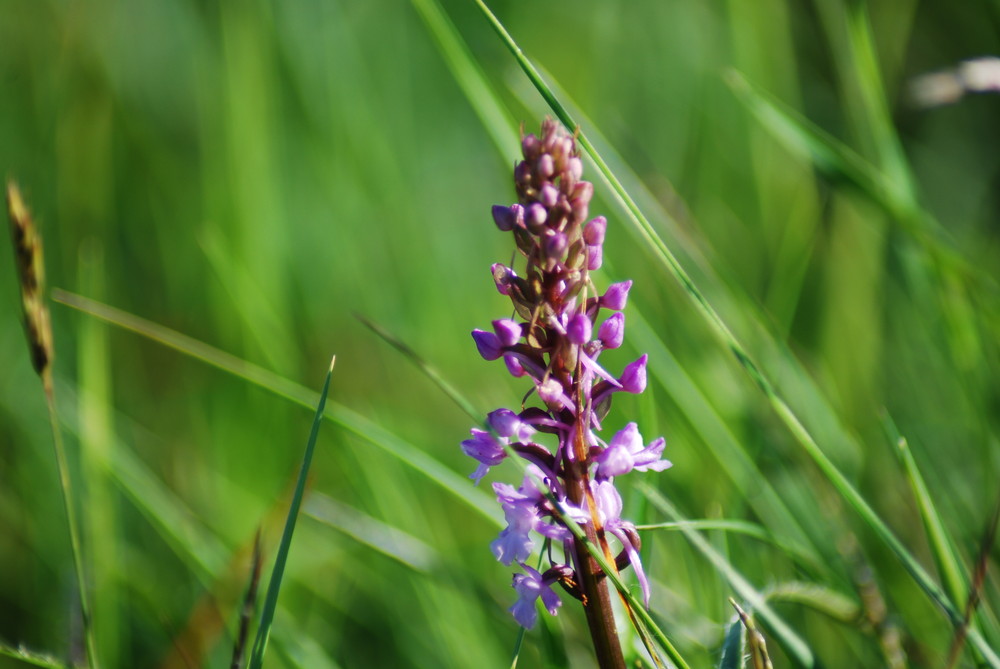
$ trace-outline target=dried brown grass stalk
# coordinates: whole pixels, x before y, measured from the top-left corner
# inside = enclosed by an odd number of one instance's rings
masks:
[[[44,295],[44,267],[41,238],[37,231],[30,213],[14,181],[7,181],[7,202],[22,302],[22,313],[33,366],[41,378],[47,395],[52,395],[51,365],[54,357],[50,317]]]

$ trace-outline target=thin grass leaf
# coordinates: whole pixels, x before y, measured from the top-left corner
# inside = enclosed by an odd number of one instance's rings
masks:
[[[746,644],[745,629],[739,616],[737,614],[727,626],[721,649],[720,659],[716,669],[745,669],[745,652]]]
[[[793,603],[810,608],[827,616],[836,621],[847,624],[856,623],[862,614],[861,607],[854,599],[830,588],[812,583],[792,582],[785,582],[772,585],[763,591],[764,598],[770,602]]]
[[[611,187],[616,197],[620,198],[651,249],[692,301],[715,334],[736,359],[764,395],[781,421],[840,494],[900,560],[906,570],[925,593],[942,608],[952,625],[960,625],[962,616],[933,580],[823,451],[810,433],[718,313],[701,292],[667,246],[655,231],[583,132],[578,129],[577,140],[594,162]],[[481,11],[555,114],[566,127],[578,128],[577,124],[555,97],[532,64],[482,0],[475,0]],[[1000,669],[1000,658],[973,629],[970,638],[994,669]]]
[[[693,520],[679,522],[668,522],[636,525],[637,530],[659,530],[682,531],[686,528],[698,531],[720,531],[746,535],[777,547],[786,555],[801,565],[813,570],[818,566],[811,554],[803,552],[796,546],[785,542],[775,537],[770,530],[758,524],[746,521],[734,520]]]
[[[325,405],[336,357],[334,355],[324,382],[310,434],[306,447],[296,485],[269,584],[258,630],[249,664],[250,669],[261,669],[271,631],[279,593],[283,578],[292,538],[305,491],[306,482],[314,452],[320,424],[323,418]]]
[[[769,606],[764,595],[753,586],[705,539],[697,532],[684,525],[685,520],[670,502],[656,490],[643,481],[636,486],[655,507],[678,523],[685,536],[699,552],[701,552],[743,600],[749,603],[769,627],[790,656],[804,666],[811,667],[816,666],[816,661],[809,647]]]
[[[906,439],[900,433],[888,412],[882,411],[883,429],[901,462],[917,503],[920,514],[935,563],[942,577],[943,585],[952,602],[956,604],[965,601],[967,594],[967,580],[952,540],[943,523]]]

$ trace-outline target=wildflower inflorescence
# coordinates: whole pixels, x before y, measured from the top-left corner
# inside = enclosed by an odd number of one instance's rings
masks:
[[[519,564],[524,573],[515,574],[513,584],[519,598],[510,611],[521,625],[531,628],[537,620],[535,602],[539,597],[552,615],[561,604],[551,586],[556,583],[587,604],[582,570],[590,569],[561,518],[570,517],[609,555],[606,534],[614,536],[623,546],[615,561],[617,569],[633,566],[648,606],[649,587],[639,560],[640,539],[633,524],[621,518],[622,502],[613,480],[635,469],[661,471],[671,465],[661,457],[665,443],[661,437],[646,445],[635,423],[629,423],[606,443],[598,436],[615,392],[642,393],[646,385],[646,354],[626,366],[620,377],[612,375],[597,362],[602,351],[622,345],[625,320],[623,315],[632,281],[615,283],[599,294],[588,273],[601,267],[607,220],[601,216],[588,220],[593,184],[581,180],[582,166],[575,140],[556,121],[545,119],[540,136],[529,134],[522,138],[523,157],[513,172],[519,202],[510,206],[493,206],[493,218],[499,230],[513,233],[517,249],[526,260],[523,277],[504,264],[493,264],[492,273],[498,291],[511,299],[516,317],[493,320],[491,331],[475,330],[471,333],[481,356],[488,360],[502,359],[513,377],[529,377],[541,406],[521,407],[519,413],[503,407],[487,414],[486,430],[474,428],[461,449],[480,463],[471,477],[477,483],[512,452],[528,461],[525,478],[519,487],[504,483],[492,484],[509,524],[491,544],[491,551],[504,565]],[[525,563],[536,546],[536,535],[544,538],[548,568],[541,572]],[[531,440],[537,432],[555,435],[555,450]],[[550,546],[562,546],[562,559]]]

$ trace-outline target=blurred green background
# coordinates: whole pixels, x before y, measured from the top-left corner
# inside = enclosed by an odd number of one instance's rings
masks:
[[[466,94],[426,19],[443,9],[511,119],[534,131],[547,111],[473,2],[102,0],[0,0],[0,171],[19,182],[44,236],[49,283],[170,327],[317,390],[331,353],[338,355],[330,399],[372,423],[361,431],[324,423],[311,478],[312,498],[294,541],[267,666],[508,666],[516,635],[509,573],[487,550],[499,527],[411,464],[372,442],[380,429],[464,478],[475,466],[458,451],[471,422],[434,384],[355,319],[355,312],[376,321],[413,347],[481,409],[516,405],[528,387],[477,355],[468,332],[511,310],[494,289],[488,267],[510,259],[514,244],[491,224],[490,205],[514,200],[510,171],[517,156],[514,127],[483,122],[474,103],[489,107],[487,92]],[[906,86],[916,76],[1000,51],[1000,4],[939,2],[534,0],[491,5],[516,40],[579,109],[583,130],[621,155],[613,164],[661,235],[831,457],[926,568],[935,568],[913,494],[881,422],[886,411],[906,437],[966,569],[973,564],[1000,489],[998,337],[1000,98],[970,95],[953,105],[922,109],[910,104]],[[270,559],[310,424],[311,412],[199,361],[60,305],[53,305],[58,399],[74,465],[102,666],[227,666],[255,530],[263,524]],[[650,389],[613,407],[609,430],[636,419],[647,439],[664,433],[674,469],[645,477],[691,518],[746,520],[809,548],[808,565],[772,542],[716,530],[706,535],[759,589],[807,582],[826,589],[810,606],[775,597],[775,608],[828,666],[885,666],[897,647],[913,666],[943,666],[953,630],[790,437],[756,387],[631,228],[590,165],[598,196],[590,211],[610,217],[606,262],[597,282],[634,279],[625,348],[601,359],[614,371],[643,351],[650,352]],[[43,396],[23,344],[14,270],[0,284],[0,641],[64,658],[80,654],[74,578]],[[645,534],[655,614],[694,667],[713,663],[731,611],[728,586],[679,532]],[[755,115],[735,76],[743,78],[848,146],[888,184],[881,199],[799,150]],[[570,599],[556,619],[528,635],[521,666],[587,666],[593,662],[582,614]],[[998,550],[993,547],[984,592],[986,639],[997,644]],[[633,491],[625,506],[636,521],[667,520]],[[849,606],[841,621],[816,609],[837,600]],[[869,621],[857,606],[873,600],[887,610]],[[792,662],[772,640],[776,666]],[[502,467],[489,480],[517,478]],[[487,499],[469,483],[468,500]]]

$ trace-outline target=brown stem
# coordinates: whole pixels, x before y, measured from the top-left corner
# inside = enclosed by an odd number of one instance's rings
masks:
[[[625,663],[615,623],[607,581],[603,576],[600,567],[590,554],[583,540],[574,538],[575,561],[584,608],[599,665],[603,669],[625,669]],[[589,496],[585,494],[587,483],[586,471],[580,475],[568,477],[568,494],[572,503],[584,508]],[[586,532],[587,540],[597,547],[605,545],[603,534],[599,537],[593,523],[588,523],[583,526]],[[572,463],[573,470],[579,469],[576,463]]]

